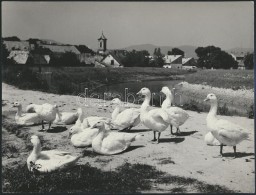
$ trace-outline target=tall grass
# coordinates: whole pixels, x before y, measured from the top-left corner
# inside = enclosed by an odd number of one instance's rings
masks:
[[[254,87],[254,74],[253,70],[200,70],[202,71],[198,71],[195,73],[186,75],[185,80],[187,82],[191,84],[206,84],[212,86],[212,87],[229,88],[236,90],[239,89],[253,89]]]

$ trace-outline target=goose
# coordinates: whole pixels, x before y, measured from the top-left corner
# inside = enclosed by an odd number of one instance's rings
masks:
[[[58,117],[60,121],[61,119],[61,118],[57,105],[53,105],[46,103],[45,103],[41,105],[34,105],[34,109],[37,114],[39,115],[42,120],[42,130],[46,130],[44,128],[44,124],[43,122],[45,121],[49,123],[49,127],[48,130],[49,130],[52,123],[56,118],[56,114],[60,117]]]
[[[31,138],[31,142],[33,145],[33,149],[31,153],[27,159],[27,166],[29,171],[33,171],[36,169],[37,171],[45,173],[46,172],[51,172],[60,169],[66,168],[72,166],[77,162],[80,157],[78,156],[72,156],[71,153],[62,151],[55,150],[41,151],[41,144],[39,139],[37,135],[32,135]]]
[[[147,127],[153,130],[154,137],[152,141],[154,142],[152,143],[159,143],[160,136],[162,131],[164,131],[169,125],[169,118],[167,113],[163,109],[159,108],[154,109],[149,111],[149,105],[151,97],[151,93],[149,89],[145,87],[144,87],[136,94],[145,96],[144,102],[142,103],[140,113],[140,119],[143,124]],[[156,132],[158,132],[158,137],[156,140]]]
[[[207,145],[210,145],[215,146],[220,145],[220,142],[215,138],[211,132],[209,132],[205,135],[204,140]]]
[[[31,125],[40,124],[42,119],[40,117],[37,113],[22,113],[22,107],[21,103],[17,102],[14,102],[13,107],[17,107],[18,108],[17,112],[15,116],[15,120],[18,125],[27,125],[27,126]]]
[[[222,156],[223,145],[224,146],[233,146],[234,152],[234,156],[236,159],[236,145],[243,141],[244,140],[249,139],[249,134],[245,132],[244,133],[244,128],[229,121],[217,118],[217,106],[218,108],[217,98],[215,94],[209,93],[204,101],[209,101],[211,106],[208,114],[206,119],[207,125],[207,126],[211,131],[212,135],[220,142],[220,155]]]
[[[77,121],[78,117],[78,112],[60,112],[60,119],[57,113],[56,114],[56,119],[52,122],[55,124],[63,124],[68,125],[73,124]]]
[[[86,147],[91,145],[92,144],[92,140],[98,135],[99,131],[99,129],[95,128],[91,128],[91,127],[84,129],[83,129],[79,127],[72,127],[70,128],[69,137],[72,136],[71,139],[71,143],[76,147]]]
[[[29,104],[26,108],[26,112],[29,113],[35,113],[35,106],[40,106],[37,104]]]
[[[180,130],[179,127],[185,123],[189,117],[189,114],[184,110],[181,108],[172,106],[171,107],[172,103],[173,96],[171,91],[167,86],[163,86],[160,92],[161,92],[165,94],[166,98],[163,102],[161,106],[161,108],[165,110],[167,112],[169,119],[171,134],[173,134],[172,130],[172,126],[175,126],[177,130],[176,134],[177,133],[180,134]]]
[[[124,151],[130,146],[132,142],[141,138],[143,136],[140,134],[115,132],[111,131],[107,131],[105,128],[104,122],[103,121],[99,121],[91,128],[98,128],[99,132],[97,136],[93,139],[92,144],[93,151],[100,154],[107,155],[111,155],[120,153]]]
[[[120,112],[120,107],[122,103],[120,99],[118,98],[114,98],[111,102],[112,105],[117,105],[112,113],[112,124],[116,129],[121,130],[125,129],[129,130],[133,127],[137,126],[140,122],[140,110],[135,108],[133,108],[125,109],[124,111]]]

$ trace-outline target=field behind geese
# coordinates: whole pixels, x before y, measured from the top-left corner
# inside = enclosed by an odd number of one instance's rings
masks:
[[[67,138],[70,125],[64,126],[60,126],[53,125],[52,131],[46,132],[39,132],[41,126],[21,127],[13,125],[16,109],[10,107],[14,101],[20,101],[23,105],[23,109],[31,103],[41,104],[47,102],[53,104],[61,105],[60,111],[75,111],[79,107],[83,107],[87,116],[103,116],[110,117],[113,107],[106,102],[106,106],[86,106],[79,105],[75,96],[69,95],[60,95],[28,90],[21,90],[6,84],[2,84],[2,104],[3,120],[2,143],[2,163],[4,172],[3,176],[3,191],[39,191],[44,192],[55,191],[80,192],[84,191],[89,192],[151,192],[149,193],[160,192],[168,193],[175,192],[242,192],[246,193],[255,191],[255,173],[254,128],[254,120],[245,117],[231,116],[222,116],[223,118],[245,127],[247,131],[250,135],[251,141],[245,141],[237,146],[238,157],[233,160],[233,151],[232,147],[224,147],[224,158],[215,158],[219,153],[219,146],[207,146],[204,142],[204,136],[208,131],[206,125],[206,117],[207,113],[200,113],[189,111],[190,117],[186,123],[180,128],[182,133],[179,136],[171,135],[168,129],[162,133],[159,145],[148,142],[152,139],[153,133],[141,124],[130,131],[129,133],[141,133],[144,135],[143,139],[132,143],[131,147],[126,151],[120,154],[111,156],[106,156],[95,154],[90,147],[85,149],[80,149],[73,147]],[[68,151],[75,154],[82,154],[83,156],[78,162],[77,166],[66,171],[55,173],[51,178],[56,178],[56,186],[53,182],[48,176],[36,176],[34,178],[27,173],[24,165],[29,154],[32,149],[28,137],[33,134],[37,134],[43,139],[43,150],[56,149]],[[66,185],[57,185],[58,181],[63,181],[67,182],[77,181],[76,189],[70,187],[69,189],[60,188],[56,189],[57,186],[62,187]],[[74,174],[77,172],[87,173],[89,178],[82,183],[83,176]],[[91,103],[99,103],[99,99],[90,99]],[[137,108],[140,105],[132,105]],[[21,178],[22,175],[26,179]]]

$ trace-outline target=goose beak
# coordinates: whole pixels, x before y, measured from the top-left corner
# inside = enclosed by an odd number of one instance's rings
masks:
[[[205,102],[210,100],[211,99],[207,98],[203,100],[205,101]]]
[[[136,92],[136,95],[142,95],[141,91],[140,90],[137,94]]]

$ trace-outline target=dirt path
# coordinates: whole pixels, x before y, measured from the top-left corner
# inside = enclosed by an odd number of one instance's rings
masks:
[[[207,132],[206,121],[206,117],[207,113],[199,113],[188,111],[191,117],[181,128],[182,134],[179,136],[169,135],[169,130],[164,131],[161,136],[161,143],[157,145],[147,141],[151,139],[154,134],[141,124],[130,132],[139,132],[144,134],[144,139],[134,142],[128,151],[118,155],[108,156],[97,155],[91,152],[92,148],[84,149],[78,149],[73,147],[67,138],[69,126],[53,126],[53,130],[47,133],[37,131],[42,127],[38,126],[29,127],[25,130],[32,134],[42,135],[47,148],[56,148],[69,151],[75,153],[84,152],[85,157],[80,159],[79,164],[84,164],[88,162],[93,166],[106,170],[112,170],[125,162],[134,163],[142,163],[152,165],[165,172],[176,175],[194,178],[207,183],[225,186],[230,189],[247,193],[255,191],[255,174],[254,165],[255,161],[254,154],[254,141],[243,141],[237,148],[238,158],[232,159],[233,151],[232,147],[224,147],[224,152],[226,156],[222,158],[213,158],[219,154],[219,147],[206,145],[203,140],[204,136]],[[12,113],[8,116],[14,120],[14,113],[15,109],[11,108],[11,103],[15,101],[21,101],[24,109],[30,103],[35,103],[40,104],[46,102],[61,105],[60,111],[73,111],[82,106],[77,103],[75,96],[49,94],[41,92],[25,90],[20,90],[6,84],[2,84],[2,94],[5,106],[2,106],[3,113]],[[246,128],[249,133],[252,140],[254,139],[254,120],[243,117],[233,117],[221,116]],[[82,108],[86,111],[87,115],[105,116],[110,117],[113,109],[111,106],[106,107],[102,106],[90,106]],[[23,163],[29,153],[25,151],[15,158],[2,158],[4,166],[12,162]],[[157,186],[160,188],[164,188],[167,193],[170,186]],[[91,99],[91,103],[102,102],[101,100]],[[3,130],[3,139],[6,139],[7,134]],[[16,137],[9,137],[9,142],[12,141]],[[155,193],[161,191],[156,187]],[[8,143],[8,140],[4,142]]]

